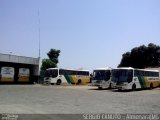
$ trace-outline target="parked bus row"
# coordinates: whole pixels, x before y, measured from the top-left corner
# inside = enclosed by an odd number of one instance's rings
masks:
[[[97,86],[99,89],[108,88],[116,88],[120,90],[127,90],[131,89],[134,90],[140,88],[151,88],[158,87],[160,84],[159,70],[141,69],[137,69],[129,67],[125,67],[127,68],[118,68],[114,69],[110,68],[98,68],[93,70],[92,83],[93,86]],[[63,83],[74,84],[83,84],[91,82],[91,77],[88,70],[80,70],[66,69],[54,68],[50,68],[46,70],[45,74],[44,83],[52,84],[56,84],[59,85]]]
[[[158,70],[142,69],[137,69],[129,67],[125,67],[127,68],[123,68],[109,69],[111,68],[98,69],[94,70],[93,75],[92,84],[100,89],[107,88],[116,88],[120,90],[133,90],[141,88],[151,88],[151,89],[155,87],[159,87],[160,83],[160,79],[159,72]]]
[[[17,79],[16,81],[19,82],[29,82],[30,75],[30,71],[29,68],[18,68],[17,72],[14,67],[6,67],[4,66],[0,68],[0,83],[11,83],[15,82],[15,76]],[[18,73],[17,77],[16,74],[16,73]]]

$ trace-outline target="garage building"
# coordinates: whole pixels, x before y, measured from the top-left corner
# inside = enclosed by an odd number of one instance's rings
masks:
[[[0,84],[4,84],[2,83],[9,84],[27,84],[37,82],[39,77],[39,58],[36,58],[21,56],[12,55],[8,54],[4,54],[0,53]]]

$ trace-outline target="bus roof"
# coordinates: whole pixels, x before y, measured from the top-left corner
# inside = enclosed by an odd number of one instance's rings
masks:
[[[45,69],[48,70],[54,70],[59,68],[47,68],[49,69]]]
[[[159,72],[159,70],[147,69],[141,69],[129,67],[120,67],[115,69],[122,69],[135,70],[148,71]]]
[[[131,67],[120,67],[118,68],[114,68],[117,69],[135,69]]]
[[[104,68],[96,68],[93,70],[112,70],[112,68],[111,67],[108,67]]]
[[[57,69],[66,70],[79,71],[85,71],[89,72],[89,70],[81,70],[73,69],[69,69],[57,68],[49,68],[45,70],[56,70]]]

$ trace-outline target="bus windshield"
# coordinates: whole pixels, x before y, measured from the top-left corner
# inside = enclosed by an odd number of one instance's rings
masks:
[[[111,74],[110,70],[94,70],[93,75],[93,80],[109,80],[111,75]]]
[[[58,70],[56,69],[54,70],[46,70],[45,75],[45,77],[50,77],[54,78],[58,76]]]
[[[133,77],[133,70],[129,70],[125,69],[127,70],[123,69],[115,69],[113,70],[112,71],[112,81],[117,82],[131,82]]]

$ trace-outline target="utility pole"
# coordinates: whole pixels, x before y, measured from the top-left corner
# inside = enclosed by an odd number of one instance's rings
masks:
[[[41,51],[41,41],[40,37],[41,39],[40,32],[41,32],[40,29],[41,31],[40,26],[40,17],[39,8],[38,10],[38,43],[39,47],[38,45],[39,50],[38,53],[39,51],[38,58],[39,62],[39,66],[38,71],[39,69],[38,76],[38,81],[36,82],[40,83],[40,65]]]
[[[41,45],[41,41],[40,36],[41,38],[40,33],[41,32],[40,29],[41,31],[40,26],[40,17],[39,8],[38,11],[38,33],[39,45],[39,60],[40,58],[41,53],[40,55],[41,51],[41,48],[40,50]]]

